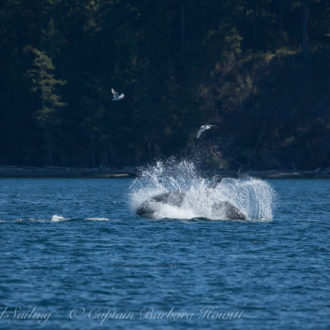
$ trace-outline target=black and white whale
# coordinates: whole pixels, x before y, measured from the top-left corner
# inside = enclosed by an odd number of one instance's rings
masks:
[[[176,191],[172,192],[166,192],[152,197],[144,202],[138,206],[136,210],[136,214],[142,217],[153,219],[155,218],[155,213],[158,211],[161,204],[169,205],[179,207],[181,206],[183,202],[185,197],[185,193],[180,191]],[[226,218],[223,220],[247,220],[247,217],[236,207],[227,201],[219,201],[212,206],[212,210],[215,212],[218,211]]]

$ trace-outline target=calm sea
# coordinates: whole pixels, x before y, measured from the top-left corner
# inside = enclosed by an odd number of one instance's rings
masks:
[[[199,219],[187,220],[169,219],[154,221],[138,217],[130,210],[130,179],[0,179],[0,329],[7,329],[129,329],[330,329],[330,259],[329,255],[330,205],[330,180],[268,180],[276,194],[272,220],[246,222]]]

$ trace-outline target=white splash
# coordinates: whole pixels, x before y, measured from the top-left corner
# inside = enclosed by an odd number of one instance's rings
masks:
[[[240,210],[249,220],[270,221],[273,219],[273,208],[275,192],[267,182],[259,179],[249,177],[236,179],[230,178],[224,178],[220,184],[215,188],[210,188],[213,179],[206,179],[200,176],[192,162],[184,161],[178,162],[171,160],[166,162],[157,162],[154,166],[150,166],[142,171],[140,177],[135,180],[130,188],[130,203],[133,211],[137,210],[143,203],[153,197],[166,192],[180,192],[184,193],[184,198],[180,206],[175,206],[160,202],[156,204],[154,219],[168,218],[181,219],[204,218],[215,220],[220,220],[225,219],[224,211],[214,206],[222,202],[228,202]]]
[[[66,218],[62,216],[57,215],[53,215],[51,219],[52,222],[57,222],[71,220],[68,218]]]
[[[91,218],[87,218],[84,220],[95,221],[110,221],[110,220],[109,218],[101,217],[89,217]]]

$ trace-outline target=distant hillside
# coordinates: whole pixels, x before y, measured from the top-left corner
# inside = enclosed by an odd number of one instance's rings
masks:
[[[268,169],[272,168],[285,169],[295,169],[299,168],[312,169],[330,167],[330,89],[329,84],[330,60],[321,53],[314,53],[307,61],[302,59],[300,54],[285,50],[281,50],[274,54],[262,54],[240,61],[228,70],[216,74],[208,87],[206,99],[210,100],[209,108],[216,107],[219,123],[216,130],[213,134],[210,148],[212,156],[209,162],[216,166],[228,168]]]
[[[142,1],[76,0],[2,0],[0,6],[0,42],[1,50],[0,73],[0,165],[37,166],[116,167],[141,164],[172,155],[200,156],[205,166],[216,169],[312,169],[329,167],[330,129],[329,112],[330,5],[328,0],[236,0],[207,0]],[[194,140],[199,125],[215,122],[216,128],[205,133],[199,141]],[[126,94],[120,102],[112,102],[111,87]]]

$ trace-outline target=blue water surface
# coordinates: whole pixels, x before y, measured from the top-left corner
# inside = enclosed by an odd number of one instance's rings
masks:
[[[267,222],[211,221],[205,219],[181,220],[169,219],[153,221],[138,217],[129,209],[129,196],[130,179],[0,179],[0,329],[7,329],[189,329],[329,329],[330,301],[329,239],[330,219],[330,180],[269,180],[277,195],[273,221]]]

